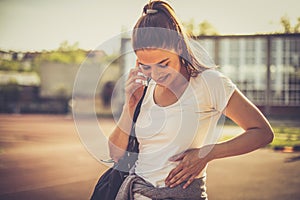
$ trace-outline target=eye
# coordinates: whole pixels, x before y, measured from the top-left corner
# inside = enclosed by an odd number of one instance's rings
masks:
[[[169,66],[169,62],[165,64],[159,64],[157,65],[161,68],[167,68]]]
[[[147,65],[139,64],[139,67],[144,70],[149,70],[151,67]]]

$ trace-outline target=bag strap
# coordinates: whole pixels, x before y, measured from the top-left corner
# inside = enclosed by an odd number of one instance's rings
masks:
[[[141,105],[145,96],[148,86],[145,86],[143,93],[143,94],[136,107],[133,117],[133,121],[131,129],[131,131],[130,135],[134,137],[135,137],[135,133],[134,128],[135,130],[135,124],[137,120],[138,116],[140,112]]]
[[[143,95],[142,96],[136,107],[134,114],[133,119],[131,130],[128,140],[128,144],[126,149],[127,153],[123,154],[125,155],[120,159],[118,163],[115,163],[115,168],[121,171],[128,172],[131,170],[135,163],[138,157],[139,149],[139,143],[136,137],[135,130],[135,124],[137,120],[137,118],[140,112],[141,105],[143,101],[145,94],[146,94],[147,86],[144,89]]]

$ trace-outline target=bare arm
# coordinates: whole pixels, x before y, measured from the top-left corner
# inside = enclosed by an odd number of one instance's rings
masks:
[[[238,155],[250,152],[266,145],[272,142],[274,136],[273,131],[269,123],[263,115],[240,91],[236,90],[233,94],[228,104],[224,113],[228,117],[246,131],[244,133],[232,139],[215,145],[211,154],[211,159],[216,159],[225,157]]]
[[[129,110],[124,105],[123,110],[123,111],[118,122],[118,123],[109,137],[109,148],[110,156],[114,161],[118,162],[118,161],[123,155],[127,147],[130,131],[131,131],[132,117]]]
[[[131,70],[127,81],[125,87],[125,103],[123,107],[122,113],[118,122],[116,126],[111,134],[109,138],[109,148],[110,156],[113,160],[117,162],[123,155],[127,147],[133,119],[134,112],[137,105],[143,94],[144,88],[141,82],[137,82],[136,79],[140,79],[146,81],[145,77],[138,75],[138,73],[141,70],[137,67]]]
[[[207,163],[215,159],[222,158],[244,154],[255,150],[268,144],[273,140],[273,132],[271,126],[261,112],[238,90],[236,90],[231,97],[224,112],[227,116],[244,129],[244,133],[234,138],[227,141],[212,145],[208,145],[198,149],[192,149],[187,151],[179,156],[174,156],[176,159],[170,161],[180,161],[177,167],[172,170],[166,179],[166,185],[173,187],[184,181],[188,181],[183,187],[187,187],[200,173],[203,170]]]
[[[240,91],[236,90],[232,96],[225,110],[224,114],[246,131],[244,133],[232,139],[215,145],[210,155],[210,160],[231,156],[234,156],[250,152],[266,145],[272,142],[274,135],[271,127],[269,123],[263,115]]]

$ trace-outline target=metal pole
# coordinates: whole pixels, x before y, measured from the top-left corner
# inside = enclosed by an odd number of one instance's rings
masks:
[[[219,42],[219,37],[215,37],[215,44],[214,55],[215,53],[214,57],[216,65],[220,65],[220,59],[219,54],[220,56],[219,52],[220,50],[219,45],[220,47]]]
[[[269,36],[267,36],[267,61],[266,65],[267,69],[266,80],[266,87],[265,100],[266,98],[265,105],[265,113],[266,115],[270,115],[271,109],[271,97],[272,93],[271,88],[271,55],[271,37]]]

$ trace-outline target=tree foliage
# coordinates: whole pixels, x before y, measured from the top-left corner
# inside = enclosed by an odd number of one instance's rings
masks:
[[[218,35],[218,31],[217,30],[212,24],[205,20],[205,21],[202,22],[198,25],[199,27],[200,34],[198,35]]]
[[[280,20],[280,23],[283,28],[283,32],[286,33],[300,33],[300,17],[298,17],[296,24],[293,26],[291,23],[290,18],[286,15],[284,16],[282,16]]]
[[[211,23],[206,20],[205,20],[200,23],[199,24],[195,23],[194,19],[190,19],[189,21],[185,22],[183,22],[183,25],[188,34],[192,36],[205,35],[219,35],[218,31],[217,30]],[[292,24],[290,18],[286,15],[285,15],[280,18],[280,24],[283,29],[283,30],[274,33],[286,33],[291,34],[296,33],[300,33],[300,17],[298,17],[295,24]]]
[[[57,50],[47,52],[43,52],[36,60],[36,62],[42,62],[46,61],[51,62],[55,62],[67,64],[80,64],[85,59],[86,55],[86,51],[83,50],[78,48],[78,42],[74,43],[75,44],[70,44],[66,41],[65,41],[63,42],[62,42]]]
[[[219,34],[217,30],[211,23],[206,20],[202,21],[201,23],[197,24],[194,21],[194,19],[191,19],[187,22],[183,22],[183,27],[184,25],[185,29],[189,35],[193,36],[204,35],[217,35]]]
[[[20,68],[20,63],[19,61],[9,60],[1,60],[0,63],[0,70],[5,71],[20,71],[21,67]]]

